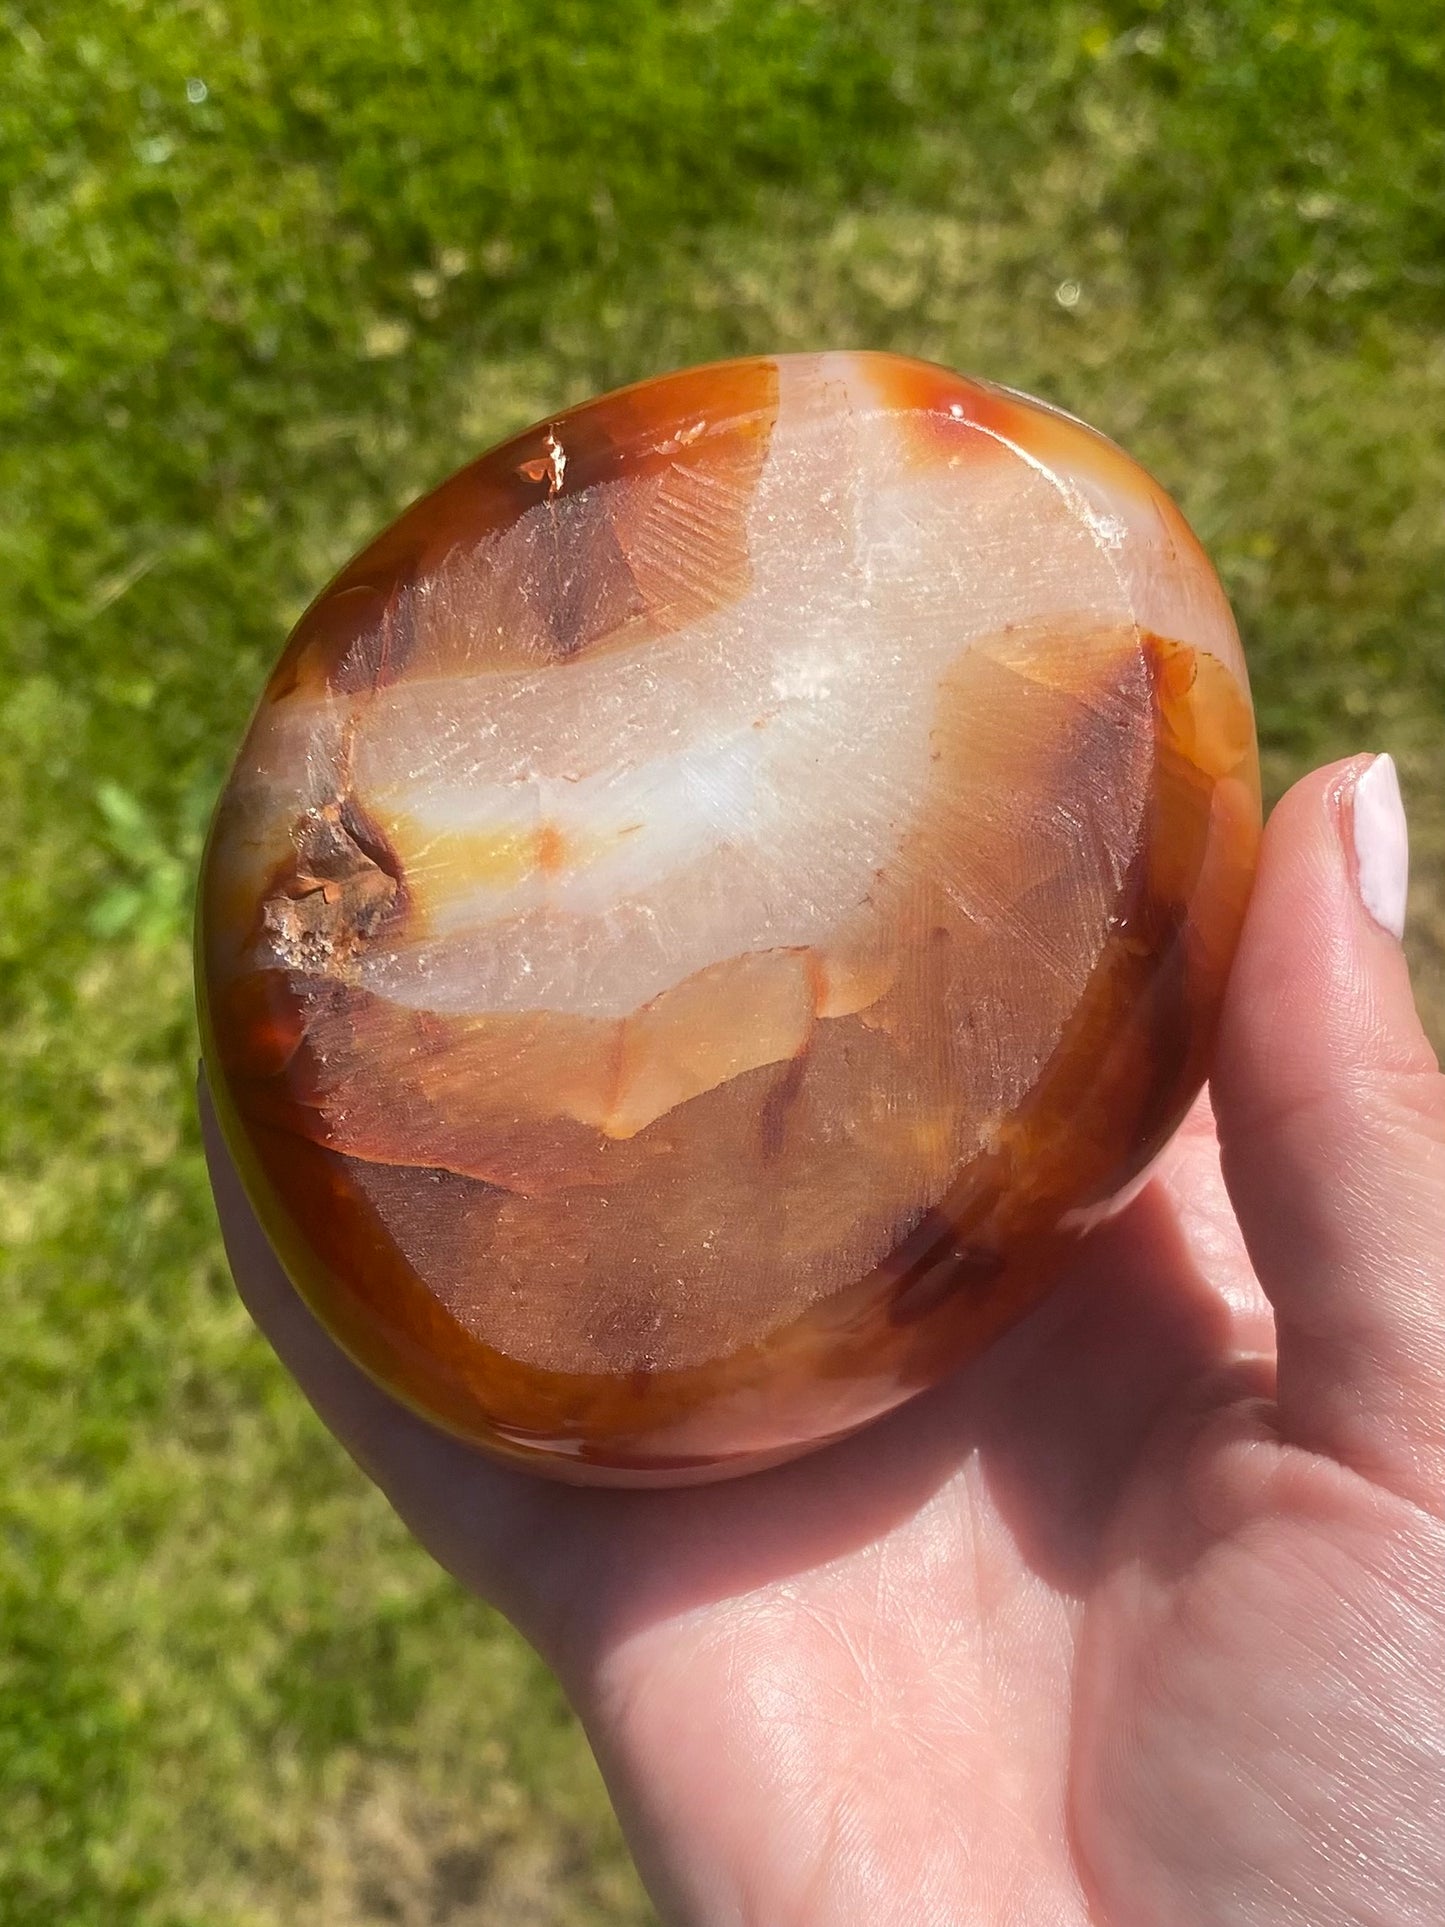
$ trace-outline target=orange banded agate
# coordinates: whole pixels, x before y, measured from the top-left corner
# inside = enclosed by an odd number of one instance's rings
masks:
[[[337,1340],[386,1388],[440,1425],[508,1459],[573,1480],[661,1484],[770,1464],[860,1426],[974,1354],[1046,1291],[1076,1238],[1162,1149],[1200,1085],[1256,858],[1260,798],[1251,706],[1237,634],[1217,577],[1174,504],[1130,458],[1082,424],[1026,397],[890,355],[755,358],[666,376],[571,409],[485,455],[412,507],[339,574],[297,625],[262,698],[218,808],[202,876],[198,958],[205,1058],[224,1126],[258,1213],[291,1277]]]

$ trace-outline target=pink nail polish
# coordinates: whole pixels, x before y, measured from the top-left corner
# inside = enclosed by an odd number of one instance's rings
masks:
[[[1398,939],[1404,934],[1408,877],[1408,832],[1396,767],[1390,754],[1379,754],[1357,778],[1353,793],[1353,835],[1359,890],[1365,908],[1375,922]]]

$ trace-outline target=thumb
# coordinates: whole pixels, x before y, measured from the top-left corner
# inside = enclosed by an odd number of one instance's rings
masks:
[[[1331,1456],[1433,1508],[1445,1498],[1445,1085],[1415,1009],[1402,947],[1408,850],[1405,818],[1391,758],[1354,758],[1304,778],[1279,803],[1266,830],[1256,885],[1223,1011],[1213,1084],[1224,1174],[1252,1260],[1277,1317],[1279,1422],[1286,1438]]]

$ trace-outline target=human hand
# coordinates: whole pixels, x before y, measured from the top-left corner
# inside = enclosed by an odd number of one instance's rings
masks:
[[[242,1297],[319,1412],[433,1554],[463,1582],[499,1604],[557,1669],[596,1747],[641,1871],[667,1921],[868,1927],[1274,1927],[1438,1923],[1445,1907],[1445,1085],[1417,1019],[1395,924],[1403,910],[1403,821],[1391,816],[1392,768],[1360,757],[1305,778],[1275,810],[1223,1017],[1209,1109],[1202,1101],[1141,1196],[1087,1241],[1052,1299],[972,1366],[850,1442],[734,1483],[652,1494],[552,1486],[484,1459],[392,1402],[342,1356],[283,1278],[207,1119],[221,1222]]]

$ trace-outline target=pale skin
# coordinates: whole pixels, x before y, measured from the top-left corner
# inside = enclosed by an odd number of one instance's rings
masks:
[[[506,1612],[557,1669],[598,1753],[640,1869],[664,1921],[694,1927],[1375,1927],[1436,1927],[1445,1914],[1445,1084],[1417,1018],[1400,943],[1363,905],[1352,829],[1360,757],[1305,778],[1275,810],[1224,1016],[1211,1089],[1140,1198],[1082,1246],[1072,1274],[1042,1309],[951,1382],[841,1446],[732,1484],[660,1493],[571,1490],[498,1467],[401,1410],[342,1357],[285,1282],[209,1129],[221,1221],[244,1300],[319,1412],[443,1566]]]

